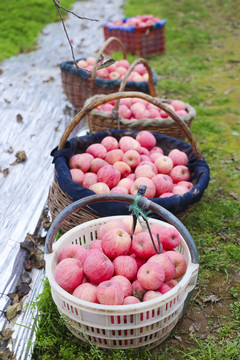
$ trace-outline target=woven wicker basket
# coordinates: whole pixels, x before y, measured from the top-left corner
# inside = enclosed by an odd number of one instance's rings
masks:
[[[125,119],[118,114],[119,105],[119,101],[117,101],[111,115],[100,110],[95,109],[86,116],[87,123],[91,133],[97,132],[111,128],[120,129],[120,128],[136,130],[146,130],[171,136],[183,140],[185,139],[185,135],[172,118],[162,119],[163,118],[147,119],[146,118],[140,119]],[[139,58],[132,63],[124,77],[119,88],[119,92],[124,91],[129,75],[136,65],[143,64],[147,69],[149,76],[149,87],[151,96],[157,97],[156,91],[154,85],[151,74],[151,69],[147,61],[143,58]],[[186,104],[187,115],[180,117],[188,126],[190,129],[193,119],[195,118],[196,112],[194,108],[188,104]],[[97,100],[97,95],[86,100],[85,105],[89,104],[93,100]],[[166,104],[170,104],[172,100],[166,99],[162,100]]]
[[[48,206],[53,220],[63,209],[71,203],[83,197],[94,194],[91,190],[83,188],[80,184],[75,183],[71,178],[70,171],[68,167],[68,156],[66,152],[70,148],[69,143],[66,143],[69,136],[81,119],[98,106],[109,101],[116,99],[132,97],[138,97],[147,100],[167,112],[174,120],[188,139],[190,143],[190,145],[177,139],[160,134],[154,133],[157,139],[157,144],[163,148],[169,149],[168,152],[178,144],[180,150],[187,152],[190,159],[189,163],[192,171],[196,174],[195,185],[193,189],[182,196],[175,195],[170,198],[162,198],[164,199],[155,198],[150,200],[166,208],[181,220],[195,203],[200,200],[209,182],[209,169],[199,150],[190,130],[187,126],[175,113],[159,100],[139,92],[120,92],[109,95],[103,95],[86,106],[78,113],[70,123],[64,132],[60,141],[59,145],[51,154],[56,157],[55,161],[55,175],[54,180],[49,190],[48,201]],[[75,153],[85,152],[87,146],[94,142],[98,143],[106,136],[114,136],[119,140],[122,136],[127,135],[135,137],[139,131],[127,130],[113,130],[103,131],[99,133],[69,140],[76,145],[71,156]],[[62,230],[66,231],[86,221],[105,216],[109,216],[109,214],[105,214],[105,209],[84,208],[75,213],[73,213],[64,220],[61,225]],[[66,192],[66,182],[72,190],[74,186],[78,193],[77,198],[73,195]],[[118,215],[119,211],[123,214],[124,210],[115,206],[111,215]],[[59,160],[63,161],[59,167],[56,165],[60,164]],[[62,176],[64,182],[61,182],[60,175]]]
[[[118,91],[121,81],[120,79],[110,80],[112,79],[104,79],[96,77],[97,63],[95,63],[91,73],[87,73],[84,69],[77,69],[73,62],[74,61],[65,61],[60,64],[62,83],[63,88],[68,100],[77,110],[81,109],[86,99],[96,94],[110,94],[114,92]],[[103,55],[106,48],[109,44],[116,42],[122,51],[124,60],[126,57],[126,52],[125,48],[123,44],[119,38],[111,37],[107,39],[100,49],[95,58],[99,58]],[[144,82],[128,81],[126,84],[126,90],[131,91],[141,91],[149,93],[148,82]],[[157,76],[153,71],[154,77],[155,84],[157,80]]]
[[[105,24],[103,26],[105,40],[111,36],[115,36],[121,40],[125,47],[127,52],[143,57],[147,57],[151,56],[165,53],[165,28],[166,20],[162,20],[161,22],[157,23],[152,26],[148,26],[143,28],[129,27],[117,26]],[[111,44],[105,52],[109,54],[113,51],[119,50],[119,46],[116,44]],[[126,19],[123,19],[124,22]]]

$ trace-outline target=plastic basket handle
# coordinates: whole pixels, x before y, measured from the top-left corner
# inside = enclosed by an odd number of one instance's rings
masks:
[[[118,194],[110,193],[112,194],[105,193],[107,194],[98,194],[89,196],[74,202],[65,208],[62,212],[57,215],[50,228],[47,235],[45,245],[45,253],[48,254],[53,252],[52,248],[54,240],[54,237],[60,225],[65,218],[73,212],[75,212],[85,206],[96,203],[101,202],[119,201],[132,204],[135,200],[135,196],[126,194]],[[175,227],[183,237],[186,242],[190,252],[192,262],[197,264],[199,263],[198,252],[192,237],[186,228],[177,217],[176,217],[170,212],[161,206],[153,202],[145,197],[141,197],[138,204],[144,211],[149,210],[157,214],[167,221],[167,222]]]
[[[132,63],[127,71],[124,76],[122,80],[119,88],[119,92],[121,92],[125,90],[126,84],[128,80],[128,78],[131,72],[132,72],[136,65],[141,64],[143,64],[146,68],[149,76],[148,80],[148,84],[150,93],[151,96],[156,97],[157,97],[157,95],[154,84],[153,79],[152,71],[150,66],[146,59],[142,58],[138,58],[140,59],[137,59]],[[113,113],[116,118],[118,117],[118,113],[120,100],[117,100],[115,104],[113,109]]]
[[[97,54],[97,59],[98,59],[103,55],[104,51],[109,44],[114,41],[116,41],[120,46],[123,54],[123,58],[126,59],[126,50],[124,45],[121,40],[115,37],[109,37],[104,43],[100,49]],[[91,75],[91,78],[93,81],[96,75],[97,67],[98,65],[96,61],[93,67]]]
[[[127,92],[122,92],[114,93],[106,95],[100,95],[96,98],[92,100],[89,104],[84,106],[80,111],[72,120],[68,125],[63,134],[61,138],[59,143],[58,150],[61,150],[64,146],[69,136],[74,129],[84,116],[85,116],[89,113],[95,108],[100,105],[113,100],[117,100],[123,98],[131,98],[135,97],[140,98],[149,102],[163,110],[172,118],[182,131],[185,135],[189,141],[193,149],[193,151],[197,159],[203,159],[203,156],[202,156],[194,138],[189,128],[185,123],[174,111],[161,101],[157,98],[156,98],[141,92],[129,91]]]

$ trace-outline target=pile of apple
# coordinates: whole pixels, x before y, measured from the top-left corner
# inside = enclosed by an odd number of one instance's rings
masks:
[[[103,78],[113,80],[118,79],[122,80],[130,65],[129,60],[123,59],[118,61],[107,67],[100,69],[96,70],[96,77]],[[132,71],[128,77],[128,81],[137,81],[135,82],[144,81],[148,81],[149,76],[146,67],[142,64],[137,64]],[[79,67],[88,71],[91,72],[96,61],[96,57],[87,57],[89,58],[79,60],[77,63]],[[101,65],[101,61],[100,63],[97,65]]]
[[[188,162],[188,157],[186,153],[176,148],[171,150],[166,156],[160,146],[156,146],[156,137],[149,131],[139,131],[135,138],[128,136],[121,137],[119,141],[114,136],[107,136],[99,143],[94,143],[88,146],[85,153],[75,154],[69,160],[69,166],[72,180],[91,190],[96,193],[119,193],[136,195],[140,185],[146,185],[145,197],[149,198],[161,198],[176,195],[182,195],[191,190],[194,185],[190,180],[191,176],[190,172],[187,166]]]
[[[132,240],[130,236],[132,225],[132,216],[127,216],[121,219],[112,219],[99,226],[97,233],[97,239],[93,241],[88,249],[81,245],[75,244],[66,245],[59,253],[58,262],[54,272],[55,281],[66,291],[78,298],[87,301],[107,305],[128,305],[150,300],[160,296],[171,290],[175,286],[185,273],[188,268],[184,256],[175,249],[180,244],[180,233],[173,227],[164,227],[157,223],[151,225],[152,236],[157,249],[159,248],[157,237],[158,233],[161,246],[160,253],[156,253],[149,232],[142,227],[138,221]]]
[[[158,23],[162,21],[163,20],[159,18],[152,15],[146,15],[148,14],[144,15],[136,15],[135,17],[131,17],[124,19],[117,19],[113,21],[106,24],[106,26],[115,26],[119,27],[119,26],[124,28],[126,27],[130,27],[143,28],[147,27],[152,26],[156,23]]]
[[[120,99],[118,112],[120,116],[126,119],[132,120],[149,119],[156,119],[171,118],[168,113],[156,106],[142,99],[138,98],[123,98],[125,99]],[[179,100],[174,100],[165,104],[180,117],[186,116],[188,113],[186,105],[183,101]],[[95,109],[102,111],[106,113],[111,114],[115,104],[115,100],[111,101],[104,104],[100,105]],[[161,101],[163,100],[158,97],[155,98]]]

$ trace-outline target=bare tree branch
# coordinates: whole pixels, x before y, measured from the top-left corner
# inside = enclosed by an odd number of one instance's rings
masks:
[[[64,22],[63,18],[60,11],[60,8],[72,14],[78,18],[83,20],[96,21],[100,21],[96,19],[93,19],[85,17],[78,16],[77,14],[65,8],[59,4],[60,0],[53,0],[55,6],[62,22],[64,30],[65,33],[70,46],[74,63],[77,69],[79,69],[79,68],[76,61],[74,54],[73,47],[71,43],[71,41],[68,35]]]

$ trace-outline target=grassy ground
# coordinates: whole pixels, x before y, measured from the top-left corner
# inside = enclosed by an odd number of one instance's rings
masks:
[[[36,49],[36,41],[45,24],[51,23],[59,20],[59,16],[52,0],[13,0],[9,1],[0,1],[0,62],[5,59],[22,52],[32,51],[32,50]],[[74,0],[61,0],[61,5],[69,9]],[[64,10],[63,15],[64,17]]]
[[[50,295],[48,284],[36,305],[42,318],[38,332],[33,359],[72,359],[79,360],[84,359],[123,360],[127,359],[144,360],[152,359],[159,360],[239,360],[240,304],[240,276],[239,272],[240,256],[240,208],[239,204],[240,192],[240,152],[239,148],[240,132],[239,108],[240,49],[238,45],[239,34],[239,1],[230,1],[212,0],[207,2],[203,0],[172,0],[170,7],[168,0],[140,0],[127,0],[124,8],[126,16],[148,13],[167,19],[166,32],[166,51],[165,55],[153,56],[147,60],[160,77],[156,88],[159,95],[171,99],[178,98],[190,103],[197,111],[197,116],[192,125],[191,129],[201,151],[210,167],[211,179],[209,186],[202,199],[187,215],[183,221],[195,240],[200,255],[200,270],[197,288],[183,320],[176,327],[169,339],[151,352],[145,349],[137,351],[121,351],[105,352],[88,344],[82,344],[68,332],[58,314]],[[45,8],[47,1],[42,1],[41,8]],[[129,61],[137,57],[129,56]]]

